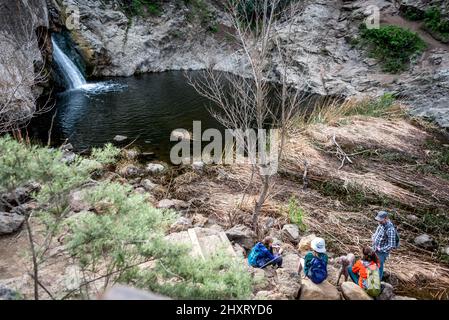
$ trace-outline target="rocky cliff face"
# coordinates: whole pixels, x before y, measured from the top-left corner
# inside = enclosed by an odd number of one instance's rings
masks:
[[[379,95],[385,92],[393,92],[401,96],[410,106],[413,114],[431,118],[444,127],[449,127],[449,46],[435,40],[415,23],[406,20],[399,15],[407,6],[423,11],[430,6],[438,6],[443,13],[448,11],[447,1],[401,0],[397,1],[379,0],[310,0],[305,3],[304,11],[295,18],[292,36],[287,37],[287,29],[277,30],[283,39],[284,47],[291,52],[288,74],[289,80],[293,85],[304,86],[312,93],[323,95]],[[247,68],[241,54],[235,51],[223,32],[211,32],[192,17],[196,10],[180,1],[164,1],[161,9],[162,15],[145,17],[129,17],[118,7],[117,1],[81,0],[58,0],[59,11],[64,13],[68,7],[77,7],[80,13],[80,27],[70,32],[79,50],[90,65],[92,74],[100,76],[128,76],[136,73],[156,71],[189,69],[195,70],[204,68],[213,62],[216,69],[243,74]],[[369,58],[365,52],[353,46],[351,40],[357,36],[359,26],[365,20],[368,5],[375,5],[380,11],[381,23],[398,25],[415,30],[429,43],[429,50],[411,65],[410,70],[397,75],[384,73],[378,62]],[[203,1],[218,26],[218,30],[226,30],[229,26],[218,0]],[[273,57],[273,75],[279,74],[278,61]]]
[[[12,126],[26,122],[31,116],[35,110],[35,100],[40,94],[42,88],[37,85],[43,85],[46,79],[45,74],[45,55],[50,56],[51,49],[48,42],[47,31],[49,26],[47,9],[45,0],[20,0],[14,1],[0,0],[0,104],[1,124],[0,131],[8,129]]]

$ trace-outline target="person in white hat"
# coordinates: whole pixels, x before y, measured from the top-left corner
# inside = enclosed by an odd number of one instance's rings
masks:
[[[323,238],[315,237],[311,242],[311,246],[312,250],[305,255],[304,260],[304,272],[305,276],[312,280],[312,282],[319,284],[324,281],[327,277],[327,271],[328,257],[326,253],[325,241]]]

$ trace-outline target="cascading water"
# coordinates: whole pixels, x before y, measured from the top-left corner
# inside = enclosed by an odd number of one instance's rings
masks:
[[[89,83],[88,84],[83,75],[74,62],[62,51],[54,37],[52,35],[53,55],[54,61],[58,67],[58,68],[68,87],[69,91],[77,90],[81,90],[89,93],[90,94],[99,94],[107,92],[114,92],[123,90],[126,86],[118,84],[109,81],[103,82]]]
[[[61,72],[64,79],[68,85],[70,89],[78,89],[82,87],[87,83],[85,79],[82,74],[77,67],[63,51],[59,47],[57,43],[52,36],[53,53],[54,61],[58,66]]]

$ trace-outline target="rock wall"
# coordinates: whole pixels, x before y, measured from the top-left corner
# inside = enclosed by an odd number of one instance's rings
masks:
[[[353,46],[352,41],[358,34],[358,28],[367,16],[367,7],[372,4],[379,8],[381,24],[396,24],[413,29],[425,37],[431,37],[415,25],[400,17],[401,8],[407,6],[421,9],[431,6],[439,6],[444,13],[448,8],[447,1],[434,0],[428,1],[396,0],[310,0],[304,2],[304,11],[296,17],[292,29],[292,34],[288,36],[286,27],[278,30],[284,48],[290,52],[288,78],[292,85],[299,86],[314,94],[325,96],[380,95],[386,92],[396,93],[408,103],[412,114],[428,117],[444,127],[449,127],[449,99],[448,95],[449,73],[449,45],[434,45],[433,41],[425,54],[412,64],[410,70],[397,75],[383,73],[379,62],[368,57],[366,52]],[[227,39],[225,33],[230,27],[219,1],[210,0],[204,1],[208,10],[213,16],[220,32],[212,32],[191,18],[194,10],[182,1],[163,1],[160,16],[138,17],[129,17],[117,6],[117,0],[104,1],[94,0],[56,0],[62,19],[69,7],[76,7],[80,14],[80,27],[71,31],[72,37],[78,45],[78,50],[90,66],[91,74],[97,76],[129,76],[137,73],[170,70],[200,70],[212,63],[219,70],[243,74],[248,70],[242,55]],[[279,61],[273,55],[273,77],[280,73]]]
[[[45,0],[18,0],[14,1],[0,0],[0,87],[1,131],[13,123],[20,124],[26,122],[36,109],[35,101],[42,91],[42,85],[45,85],[45,61],[51,52],[47,35],[49,25],[47,8]]]

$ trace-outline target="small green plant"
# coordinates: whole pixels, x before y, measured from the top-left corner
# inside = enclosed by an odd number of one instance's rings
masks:
[[[423,11],[421,10],[416,9],[412,7],[407,7],[402,13],[405,18],[412,21],[418,21],[423,20],[425,15]]]
[[[436,7],[432,7],[425,12],[424,17],[424,21],[426,28],[432,32],[440,41],[447,42],[449,41],[449,21],[448,17],[444,18],[440,10]]]
[[[293,223],[297,225],[301,231],[305,231],[307,230],[307,226],[304,222],[304,211],[299,205],[297,199],[293,196],[292,196],[289,201],[288,210],[288,215],[291,223]]]
[[[122,0],[122,8],[125,13],[129,16],[145,16],[147,13],[151,15],[159,15],[161,14],[159,1],[155,0]]]
[[[426,47],[425,42],[415,33],[409,30],[393,25],[383,26],[377,29],[368,29],[365,24],[361,26],[361,35],[362,43],[368,46],[370,56],[381,61],[384,71],[394,73],[406,70],[412,59],[414,57],[421,53]]]

